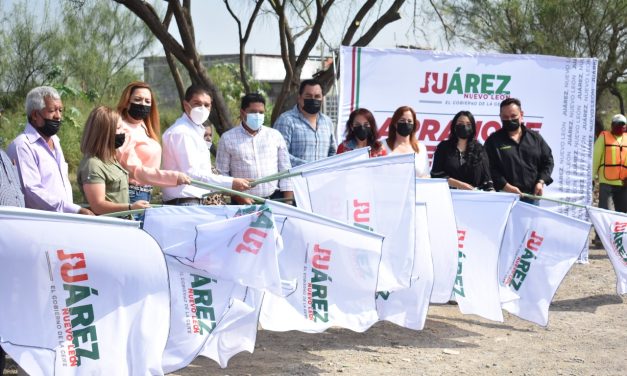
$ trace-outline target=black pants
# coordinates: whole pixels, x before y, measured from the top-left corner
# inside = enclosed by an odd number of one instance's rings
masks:
[[[608,184],[600,183],[599,200],[599,208],[609,209],[609,198],[611,197],[614,204],[614,210],[618,212],[627,213],[627,186],[617,186]]]

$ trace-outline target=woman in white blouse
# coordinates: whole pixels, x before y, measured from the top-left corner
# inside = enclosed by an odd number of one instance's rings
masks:
[[[415,169],[417,178],[430,178],[429,165],[427,151],[425,145],[417,140],[415,135],[417,128],[417,123],[415,111],[410,106],[400,106],[394,113],[392,117],[388,132],[388,137],[383,144],[387,151],[388,155],[393,154],[402,154],[415,153]]]

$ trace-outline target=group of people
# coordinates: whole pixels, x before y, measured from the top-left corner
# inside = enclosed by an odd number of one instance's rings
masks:
[[[500,116],[503,127],[489,136],[483,146],[476,139],[477,131],[474,116],[468,111],[460,111],[452,118],[449,137],[438,145],[433,156],[433,163],[429,173],[427,152],[425,146],[416,139],[417,124],[415,111],[410,107],[404,105],[395,111],[390,122],[388,138],[382,142],[378,140],[378,130],[374,117],[371,112],[363,108],[354,111],[350,114],[346,127],[346,139],[339,145],[338,152],[369,146],[371,157],[395,154],[416,153],[416,177],[430,177],[447,179],[450,188],[469,190],[479,189],[489,191],[497,190],[519,194],[541,196],[545,186],[552,183],[551,173],[554,165],[551,149],[539,133],[530,131],[525,127],[521,102],[515,98],[507,98],[500,103]],[[538,203],[535,199],[524,196],[520,200],[532,203]]]
[[[27,123],[23,132],[8,147],[8,156],[2,155],[3,168],[20,189],[2,189],[2,195],[11,197],[13,204],[41,210],[95,215],[149,207],[154,185],[162,188],[164,205],[201,205],[206,191],[190,184],[194,180],[249,193],[264,198],[293,199],[292,185],[289,178],[258,184],[254,180],[306,163],[347,151],[369,146],[371,157],[415,153],[416,177],[446,178],[452,188],[493,190],[541,195],[545,185],[550,184],[553,161],[550,148],[538,133],[528,131],[524,124],[520,100],[508,97],[500,106],[502,129],[492,134],[483,146],[477,141],[475,119],[469,111],[461,111],[452,118],[449,138],[437,145],[430,170],[426,147],[415,138],[418,125],[415,111],[409,106],[399,107],[392,116],[387,138],[381,142],[374,115],[364,107],[356,110],[349,115],[344,140],[337,146],[331,119],[321,112],[323,89],[317,80],[304,80],[300,86],[296,105],[278,118],[272,127],[265,126],[266,99],[259,93],[248,93],[241,100],[240,123],[222,135],[217,150],[215,170],[211,166],[211,128],[206,125],[212,106],[211,93],[202,86],[192,85],[186,91],[183,103],[184,113],[161,136],[158,106],[152,88],[144,82],[133,82],[124,89],[116,109],[98,106],[90,113],[85,125],[80,146],[83,157],[78,168],[77,183],[87,202],[87,207],[74,204],[67,166],[57,134],[62,124],[63,102],[53,87],[36,87],[27,94],[25,105]],[[232,201],[237,204],[251,204],[253,200],[234,195]],[[14,175],[13,164],[19,175]]]

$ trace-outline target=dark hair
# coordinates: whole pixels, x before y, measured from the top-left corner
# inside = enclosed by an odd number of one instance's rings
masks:
[[[194,84],[187,88],[184,99],[188,102],[196,95],[199,94],[206,94],[210,96],[211,96],[209,89],[203,86]]]
[[[417,121],[415,111],[411,107],[407,106],[402,106],[396,109],[392,117],[388,131],[388,137],[386,141],[391,151],[393,149],[396,137],[396,125],[398,121],[404,113],[408,111],[412,113],[413,121],[413,128],[410,134],[410,143],[415,153],[419,153],[419,149],[418,144],[415,133],[417,129]]]
[[[471,134],[467,139],[467,144],[465,154],[466,160],[469,166],[474,166],[481,162],[481,152],[480,148],[476,139],[476,123],[474,117],[470,111],[459,111],[454,117],[451,122],[449,140],[451,140],[456,147],[459,139],[456,134],[455,126],[457,122],[460,117],[464,116],[468,118],[471,124]]]
[[[320,86],[322,90],[323,89],[322,85],[318,80],[314,79],[306,79],[308,80],[304,80],[300,83],[299,90],[299,95],[302,95],[304,90],[305,86]]]
[[[380,150],[382,146],[381,142],[377,140],[378,138],[378,130],[375,119],[372,113],[368,110],[364,108],[360,108],[353,111],[350,115],[347,121],[346,126],[345,137],[345,141],[353,140],[356,141],[356,138],[353,132],[352,125],[358,115],[365,117],[369,125],[371,130],[370,134],[367,139],[367,145],[371,147],[372,151],[376,152]]]
[[[500,109],[501,109],[512,104],[515,104],[521,111],[522,109],[521,102],[520,100],[516,98],[510,97],[511,98],[507,98],[500,103]]]
[[[261,103],[265,105],[265,98],[259,93],[247,93],[246,95],[241,98],[241,104],[240,109],[244,110],[249,107],[250,103]]]

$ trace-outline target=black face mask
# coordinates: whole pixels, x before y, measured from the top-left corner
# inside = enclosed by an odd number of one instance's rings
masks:
[[[353,128],[353,132],[356,138],[361,141],[365,141],[369,137],[371,133],[371,129],[363,126],[354,126]]]
[[[136,120],[141,120],[146,119],[149,115],[151,110],[151,106],[148,106],[135,103],[131,103],[129,108],[128,111],[129,116]]]
[[[502,126],[506,131],[511,132],[518,130],[520,126],[520,124],[519,119],[515,119],[513,120],[502,120]]]
[[[61,120],[44,119],[45,121],[43,127],[39,128],[38,131],[43,135],[47,137],[51,137],[56,134],[57,134],[59,130],[61,125]]]
[[[318,99],[304,99],[304,101],[303,110],[308,113],[312,115],[317,114],[320,110],[322,101]]]
[[[126,135],[125,133],[115,134],[115,139],[114,144],[116,149],[120,147],[124,144]]]
[[[413,123],[401,122],[396,123],[397,133],[401,136],[405,137],[410,135],[413,129]]]
[[[468,125],[462,124],[456,124],[454,127],[455,132],[456,136],[460,139],[466,139],[471,136],[472,132],[472,127],[469,123]]]

